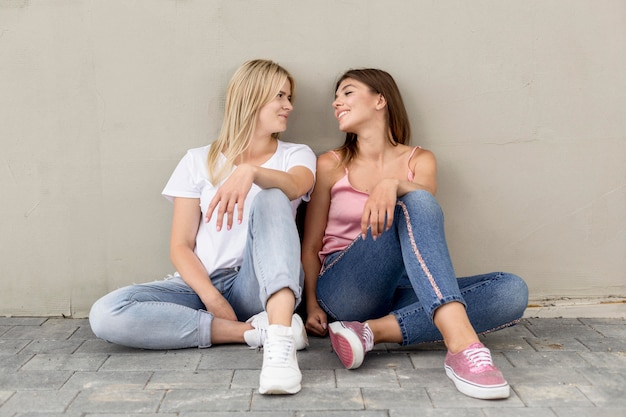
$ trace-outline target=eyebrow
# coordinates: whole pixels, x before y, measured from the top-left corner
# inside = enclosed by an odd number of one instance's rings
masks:
[[[352,84],[348,84],[344,85],[341,89],[341,91],[343,91],[347,88],[350,87],[354,87],[352,88],[356,87]],[[335,94],[335,98],[337,98],[337,94]]]

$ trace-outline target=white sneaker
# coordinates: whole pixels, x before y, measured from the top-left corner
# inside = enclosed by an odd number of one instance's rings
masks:
[[[260,375],[259,393],[264,394],[295,394],[301,390],[301,383],[302,375],[297,362],[294,333],[292,328],[279,325],[270,325],[267,329],[266,337],[263,349],[263,363]]]
[[[266,311],[262,311],[248,319],[246,322],[251,324],[254,328],[254,329],[244,332],[244,339],[249,346],[253,348],[263,347],[269,325],[268,315]],[[301,350],[306,348],[309,344],[305,327],[301,317],[297,314],[293,314],[291,326],[294,334],[296,346],[296,350]]]

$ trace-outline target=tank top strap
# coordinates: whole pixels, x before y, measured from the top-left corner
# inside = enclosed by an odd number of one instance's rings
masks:
[[[410,182],[412,182],[414,179],[414,173],[411,169],[410,164],[410,162],[413,156],[418,149],[421,149],[421,146],[415,146],[411,152],[409,156],[407,161],[408,173],[407,177]]]
[[[342,161],[341,160],[338,154],[333,150],[331,150],[330,153],[335,156],[335,157],[338,161]],[[348,175],[348,168],[346,167],[344,167],[345,174]]]

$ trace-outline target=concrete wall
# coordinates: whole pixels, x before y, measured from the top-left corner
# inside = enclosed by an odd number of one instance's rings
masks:
[[[160,278],[172,271],[167,252],[172,206],[159,193],[185,149],[210,143],[219,128],[226,84],[236,67],[247,59],[261,57],[277,60],[293,73],[298,83],[294,114],[284,139],[308,143],[318,153],[342,142],[331,112],[334,79],[349,67],[382,67],[393,74],[403,91],[415,133],[413,142],[434,151],[439,161],[439,199],[446,213],[449,244],[459,276],[502,269],[523,275],[530,287],[531,298],[626,296],[626,3],[622,0],[385,0],[248,1],[162,0],[1,0],[0,5],[0,311],[1,315],[86,315],[93,300],[120,286]]]

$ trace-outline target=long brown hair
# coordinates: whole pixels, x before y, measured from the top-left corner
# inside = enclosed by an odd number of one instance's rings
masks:
[[[292,102],[295,95],[295,81],[288,71],[273,61],[260,59],[245,61],[234,74],[229,82],[226,99],[224,116],[219,136],[211,145],[207,160],[209,178],[212,184],[217,185],[223,180],[233,167],[236,157],[246,150],[249,145],[251,136],[254,131],[259,111],[263,106],[273,100],[285,82],[290,81]],[[219,164],[221,153],[225,156],[226,160],[224,164]],[[278,132],[271,135],[276,139],[280,136]]]
[[[398,144],[409,144],[411,139],[411,129],[409,119],[399,89],[392,76],[383,70],[370,68],[352,69],[344,73],[338,80],[335,87],[336,92],[341,82],[347,79],[352,79],[365,84],[376,94],[381,94],[385,99],[387,103],[387,125],[389,134],[388,139],[391,144],[395,146]],[[357,134],[348,132],[343,145],[338,150],[342,156],[342,163],[347,164],[356,156],[358,151],[357,144]]]

